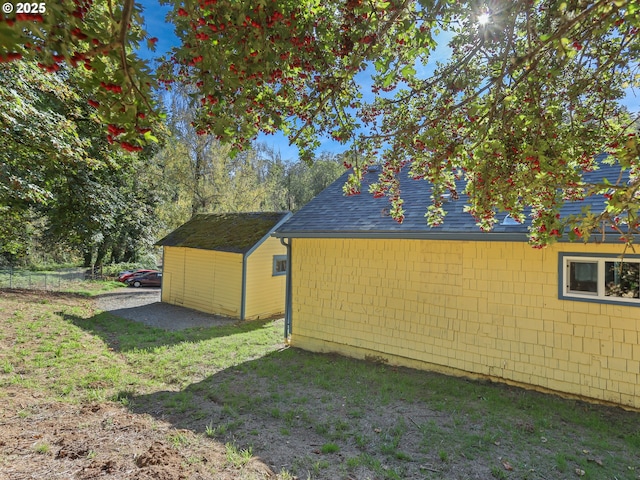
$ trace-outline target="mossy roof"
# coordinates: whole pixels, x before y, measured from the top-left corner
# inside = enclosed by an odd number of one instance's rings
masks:
[[[246,253],[277,226],[280,222],[289,216],[289,212],[259,212],[257,213],[233,213],[199,214],[157,242],[157,245],[177,247],[183,247],[239,253]]]

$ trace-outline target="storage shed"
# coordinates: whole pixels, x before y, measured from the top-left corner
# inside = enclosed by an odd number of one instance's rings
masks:
[[[161,300],[167,303],[184,306],[209,313],[225,315],[243,320],[271,317],[284,313],[286,268],[286,248],[272,234],[276,228],[289,218],[291,214],[286,212],[257,213],[200,214],[156,243],[163,247],[163,280]]]
[[[481,232],[470,215],[463,212],[466,196],[446,201],[447,216],[442,226],[430,228],[423,217],[429,201],[430,190],[428,182],[411,180],[402,172],[400,178],[405,210],[405,223],[398,224],[388,216],[387,202],[367,194],[345,197],[342,192],[346,173],[275,231],[289,246],[289,267],[286,332],[292,346],[320,352],[336,352],[349,356],[474,378],[486,378],[511,384],[640,409],[640,255],[625,252],[616,232],[595,235],[589,243],[563,241],[542,250],[534,249],[527,242],[527,226],[512,221],[505,213],[499,214],[500,222],[491,233]],[[610,166],[588,175],[618,178]],[[378,177],[373,171],[363,178],[362,192]],[[562,214],[579,213],[583,204],[568,204]],[[603,207],[602,196],[591,199]]]

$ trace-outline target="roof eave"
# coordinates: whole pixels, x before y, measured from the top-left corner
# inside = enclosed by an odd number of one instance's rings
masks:
[[[249,256],[265,241],[272,236],[274,236],[274,231],[286,222],[290,218],[294,215],[290,212],[283,212],[283,217],[273,226],[269,230],[263,237],[244,253],[245,256]]]
[[[410,232],[384,231],[324,231],[316,230],[296,231],[278,230],[273,235],[279,238],[322,238],[327,239],[331,238],[380,239],[404,239],[459,240],[492,241],[528,241],[526,233],[520,232],[491,233],[481,232],[420,232],[416,231]]]
[[[278,238],[306,238],[329,239],[407,239],[430,240],[477,241],[529,242],[529,239],[526,232],[433,232],[420,232],[416,231],[410,232],[384,231],[338,231],[314,230],[296,231],[278,230],[272,235]],[[598,239],[593,235],[589,243],[621,244],[619,236],[609,235],[602,239]],[[558,243],[581,243],[581,241],[570,241],[566,236],[558,239]],[[633,243],[640,242],[640,235],[635,235]]]

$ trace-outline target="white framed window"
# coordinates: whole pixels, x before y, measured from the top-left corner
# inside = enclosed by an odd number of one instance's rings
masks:
[[[281,275],[285,275],[287,271],[287,255],[274,255],[273,260],[273,276]]]
[[[622,257],[614,255],[589,255],[561,253],[559,257],[559,298],[589,301],[604,303],[612,303],[632,305],[640,305],[640,257],[636,255]]]

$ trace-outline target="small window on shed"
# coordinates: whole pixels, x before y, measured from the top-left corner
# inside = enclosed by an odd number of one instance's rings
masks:
[[[281,275],[285,275],[287,270],[287,259],[286,255],[275,255],[273,258],[273,276]]]

